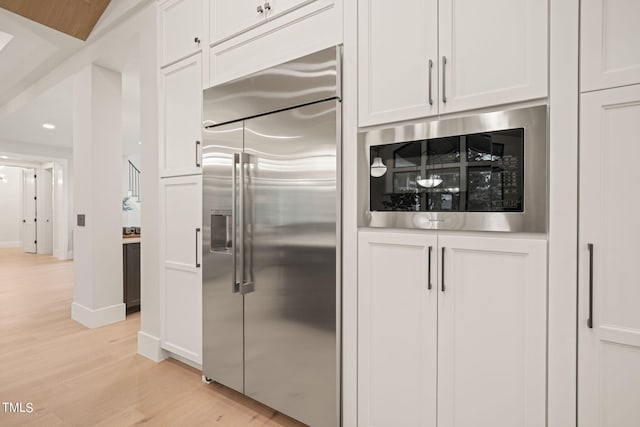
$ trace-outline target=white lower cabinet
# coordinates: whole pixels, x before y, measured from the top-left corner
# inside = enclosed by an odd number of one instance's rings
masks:
[[[530,427],[545,425],[546,403],[546,240],[455,235],[425,232],[362,230],[359,235],[358,335],[358,425],[365,426],[511,427],[515,426]]]
[[[201,223],[202,177],[198,176],[167,178],[161,180],[161,221],[162,241],[161,254],[162,258],[161,287],[161,346],[172,353],[185,358],[197,364],[202,364],[202,284],[200,263],[202,258],[201,249]]]
[[[640,258],[640,227],[636,224],[640,203],[635,188],[640,147],[638,140],[640,133],[640,85],[624,87],[581,94],[580,195],[578,341],[578,418],[580,427],[640,427],[640,281],[636,264]]]

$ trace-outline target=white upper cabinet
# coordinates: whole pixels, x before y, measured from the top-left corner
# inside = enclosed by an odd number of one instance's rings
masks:
[[[160,64],[163,66],[177,61],[193,54],[200,50],[204,35],[202,29],[202,0],[170,0],[160,4]]]
[[[640,228],[637,224],[640,203],[635,186],[640,155],[640,84],[581,94],[580,157],[579,264],[578,343],[578,415],[581,427],[640,427],[640,284],[637,264],[640,257]]]
[[[360,41],[359,52],[359,82],[360,102],[359,125],[363,126],[433,115],[438,112],[438,33],[437,0],[400,0],[392,4],[375,0],[361,0],[359,14]]]
[[[315,0],[255,0],[245,1],[211,0],[210,7],[210,39],[212,43],[218,43],[239,34],[263,23],[270,19],[274,18]]]
[[[548,76],[547,45],[547,0],[403,0],[392,5],[372,0],[359,0],[359,126],[365,126],[480,108],[546,97]]]
[[[640,1],[634,0],[589,0],[581,2],[581,91],[587,91],[640,83],[640,32],[638,28],[640,16]]]
[[[443,72],[441,83],[440,114],[539,98],[547,96],[547,0],[440,0],[439,53]]]
[[[160,95],[160,138],[161,144],[160,157],[162,177],[195,174],[201,173],[200,160],[200,146],[202,131],[202,72],[200,54],[162,69],[160,79],[161,88]]]

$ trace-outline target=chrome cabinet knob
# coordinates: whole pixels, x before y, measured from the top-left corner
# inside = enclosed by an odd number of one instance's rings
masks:
[[[266,11],[270,11],[271,9],[270,3],[268,1],[264,3],[264,8]]]
[[[261,14],[264,13],[264,9],[263,9],[262,5],[258,5],[256,11],[257,9],[257,12]]]
[[[198,37],[195,37],[194,40],[195,43],[199,45],[200,45],[201,41],[202,40]]]

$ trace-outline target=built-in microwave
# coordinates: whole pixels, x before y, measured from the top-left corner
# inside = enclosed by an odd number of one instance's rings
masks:
[[[359,134],[360,159],[359,168],[359,184],[360,226],[452,230],[526,232],[547,232],[547,168],[547,106],[539,106],[433,121],[422,121],[391,127],[368,130]]]

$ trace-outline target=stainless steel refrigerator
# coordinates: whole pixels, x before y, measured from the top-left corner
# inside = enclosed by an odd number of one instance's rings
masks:
[[[315,427],[340,425],[340,254],[341,231],[340,153],[341,141],[340,48],[334,47],[204,91],[204,122],[202,152],[203,178],[203,375],[246,395],[302,422]]]

